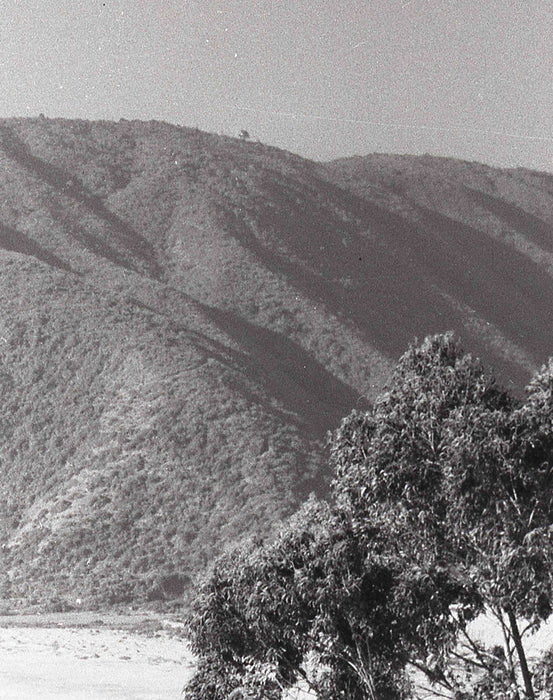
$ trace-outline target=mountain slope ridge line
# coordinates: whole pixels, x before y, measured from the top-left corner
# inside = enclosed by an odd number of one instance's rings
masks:
[[[157,122],[96,122],[50,119],[0,119],[0,384],[3,400],[0,410],[0,599],[7,609],[32,602],[53,607],[134,602],[162,605],[181,599],[191,582],[215,555],[251,532],[269,537],[275,523],[293,512],[312,490],[324,496],[330,479],[324,437],[351,408],[364,409],[383,389],[395,360],[414,338],[451,329],[461,335],[465,347],[496,368],[503,381],[521,392],[533,369],[553,354],[551,259],[553,252],[553,176],[524,170],[504,170],[448,159],[375,155],[319,164],[262,144]]]

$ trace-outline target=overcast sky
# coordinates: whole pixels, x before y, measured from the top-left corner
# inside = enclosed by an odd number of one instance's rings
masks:
[[[0,8],[0,116],[36,115],[116,119],[158,119],[234,136],[244,127],[253,138],[317,159],[378,152],[438,154],[508,166],[520,165],[553,171],[553,1],[539,0],[222,0],[6,0]]]

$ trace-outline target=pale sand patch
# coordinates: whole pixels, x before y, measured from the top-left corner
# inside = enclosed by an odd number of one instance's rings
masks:
[[[182,688],[194,671],[194,660],[184,640],[174,635],[174,628],[179,628],[178,622],[164,621],[146,634],[137,632],[136,627],[153,621],[149,617],[106,615],[95,613],[77,613],[68,615],[22,616],[0,618],[0,700],[52,700],[179,700]],[[502,643],[500,628],[489,618],[484,616],[470,626],[474,637],[488,644]],[[553,645],[553,621],[549,621],[527,643],[528,654],[533,657]],[[313,700],[311,695],[294,689],[288,696],[294,700]],[[419,694],[421,698],[436,698],[433,692]],[[122,629],[106,628],[102,625],[116,626]]]
[[[74,628],[17,628],[0,628],[0,699],[5,700],[25,700],[58,698],[62,700],[177,700],[185,683],[193,671],[193,659],[184,641],[171,635],[166,631],[159,631],[149,636],[125,630]]]

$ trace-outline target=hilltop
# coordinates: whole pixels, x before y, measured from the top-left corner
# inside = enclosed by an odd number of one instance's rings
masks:
[[[498,169],[446,159],[374,155],[321,165],[267,146],[157,122],[97,122],[39,119],[0,119],[0,381],[2,388],[0,463],[0,521],[3,558],[0,597],[74,604],[79,597],[86,605],[179,597],[200,570],[233,539],[254,531],[264,536],[312,491],[324,494],[328,481],[324,443],[326,432],[354,407],[365,407],[384,386],[391,364],[414,337],[454,328],[468,347],[498,369],[504,381],[521,391],[531,372],[552,353],[553,177],[545,173]]]

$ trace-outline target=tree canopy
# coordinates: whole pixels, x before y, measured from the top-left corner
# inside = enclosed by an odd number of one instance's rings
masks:
[[[553,364],[542,369],[531,381],[524,401],[507,393],[479,361],[464,352],[450,333],[413,345],[400,359],[387,390],[368,413],[352,412],[330,438],[330,456],[335,473],[331,503],[310,502],[268,543],[247,544],[220,559],[199,589],[190,624],[193,647],[200,657],[200,668],[187,690],[189,700],[223,700],[235,689],[253,690],[257,697],[278,698],[301,677],[320,697],[383,700],[413,697],[412,669],[453,698],[548,697],[552,663],[543,662],[538,681],[526,657],[523,640],[525,631],[535,629],[551,614],[553,573]],[[504,632],[504,649],[487,650],[469,637],[466,625],[482,611],[495,617]]]

